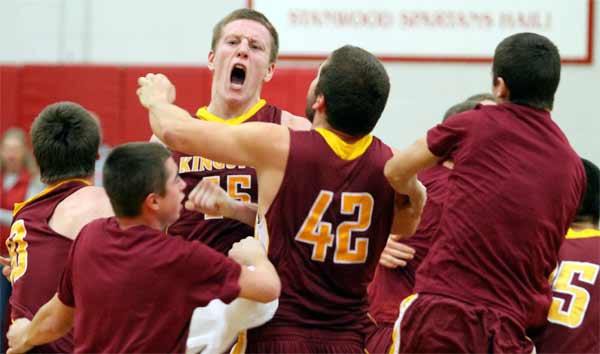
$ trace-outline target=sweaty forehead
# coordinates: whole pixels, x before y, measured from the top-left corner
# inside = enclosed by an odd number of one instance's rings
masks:
[[[222,37],[231,36],[235,36],[246,37],[249,39],[260,41],[267,43],[270,42],[270,33],[266,27],[260,23],[252,20],[241,19],[240,20],[236,20],[229,23],[223,28],[222,33]]]

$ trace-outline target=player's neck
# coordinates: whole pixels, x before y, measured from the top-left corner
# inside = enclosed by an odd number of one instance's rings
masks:
[[[258,95],[252,99],[245,102],[240,102],[228,101],[224,99],[219,98],[211,99],[211,101],[207,108],[208,112],[209,112],[223,119],[228,119],[237,117],[241,116],[248,111],[255,105],[257,104],[260,99]]]
[[[362,136],[356,137],[340,131],[333,128],[327,121],[326,116],[316,113],[314,118],[313,123],[312,129],[322,128],[328,130],[332,132],[344,141],[348,143],[354,143],[364,137]]]
[[[144,225],[157,230],[163,230],[161,223],[155,218],[149,217],[143,214],[135,217],[115,217],[121,229],[125,230],[137,226]]]
[[[94,176],[91,176],[87,177],[75,177],[62,180],[49,185],[47,186],[50,188],[51,188],[62,183],[72,180],[80,180],[88,182],[90,185],[94,185]]]
[[[573,222],[570,226],[573,230],[578,231],[589,229],[598,229],[598,225],[590,221],[575,221],[577,222]]]

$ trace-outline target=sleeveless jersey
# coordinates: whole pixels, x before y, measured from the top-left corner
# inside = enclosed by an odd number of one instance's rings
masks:
[[[249,167],[225,164],[207,159],[201,156],[191,156],[175,151],[171,154],[178,166],[179,176],[187,183],[184,192],[187,196],[192,189],[203,179],[207,179],[219,185],[233,198],[245,202],[257,202],[257,186],[255,170]],[[179,219],[168,228],[168,234],[176,236],[180,236],[188,240],[197,240],[222,253],[226,254],[234,243],[246,237],[254,234],[253,228],[238,221],[217,216],[206,215],[183,208]],[[239,124],[249,122],[264,122],[280,124],[282,111],[278,108],[267,104],[265,100],[260,100],[256,105],[242,116],[225,120],[211,114],[204,108],[199,109],[197,113],[198,118],[228,124]],[[184,204],[187,198],[183,200]]]
[[[11,317],[15,319],[23,317],[32,319],[41,306],[50,300],[56,292],[72,242],[71,240],[57,233],[50,228],[48,223],[58,204],[78,190],[89,185],[88,181],[76,179],[65,181],[55,186],[48,188],[36,196],[20,204],[16,204],[10,237],[6,241],[11,260],[11,270],[10,278],[13,288],[10,302],[12,309]],[[72,335],[68,335],[56,341],[33,349],[42,352],[71,352],[73,348]]]
[[[548,315],[548,324],[542,334],[538,337],[534,337],[537,353],[600,353],[600,230],[589,229],[578,231],[570,229],[560,249],[558,266],[553,274],[552,281],[553,298]]]
[[[369,135],[353,144],[347,144],[330,131],[322,129],[307,131],[290,131],[290,149],[284,177],[279,190],[262,223],[266,222],[269,237],[268,242],[269,257],[277,269],[282,285],[279,307],[273,319],[265,326],[309,327],[343,331],[361,332],[368,323],[367,312],[367,286],[371,280],[381,252],[385,246],[390,231],[393,218],[394,192],[383,174],[384,165],[392,156],[392,150],[378,139]]]

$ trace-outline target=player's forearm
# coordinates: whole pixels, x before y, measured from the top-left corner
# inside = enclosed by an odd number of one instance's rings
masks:
[[[181,150],[182,131],[185,131],[186,122],[185,120],[190,118],[189,113],[175,105],[165,102],[158,102],[148,107],[151,127],[154,134],[158,139],[171,148],[177,150]]]
[[[254,155],[247,150],[257,144],[257,134],[247,136],[240,133],[239,127],[220,123],[203,121],[191,118],[186,111],[175,105],[165,102],[158,102],[148,106],[153,133],[170,149],[194,155],[200,155],[206,158],[224,163],[239,165],[250,165],[255,166]],[[250,128],[244,124],[246,131]]]
[[[223,216],[232,219],[237,220],[250,226],[254,227],[258,205],[255,203],[246,203],[239,201],[233,200],[225,211]]]
[[[57,307],[65,305],[55,303],[61,301],[55,296],[37,312],[30,324],[24,338],[24,345],[29,348],[54,341],[62,337],[69,332],[72,327],[73,321],[72,317],[62,315],[57,312]]]
[[[242,272],[240,275],[240,286],[241,290],[239,296],[245,298],[256,301],[265,303],[273,301],[279,297],[281,290],[281,284],[280,279],[272,263],[265,257],[262,259],[249,266],[243,266]]]
[[[409,190],[412,186],[411,184],[417,173],[436,164],[439,158],[433,155],[429,150],[425,138],[421,138],[406,149],[395,153],[393,157],[387,162],[384,168],[384,174],[391,185],[399,194],[408,195]]]

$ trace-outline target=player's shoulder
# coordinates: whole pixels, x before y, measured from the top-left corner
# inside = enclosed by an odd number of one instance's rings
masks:
[[[95,186],[86,186],[74,192],[62,201],[56,208],[52,217],[55,221],[60,221],[60,225],[64,225],[68,229],[73,229],[66,226],[73,224],[75,229],[79,229],[89,222],[95,219],[109,217],[114,214],[107,195],[104,188]],[[66,222],[71,219],[73,222]]]
[[[390,158],[394,155],[398,154],[400,150],[393,147],[385,142],[381,139],[374,135],[373,134],[372,139],[370,146],[371,149],[376,149],[378,154],[379,154],[386,158]]]
[[[104,188],[96,186],[86,186],[74,192],[63,200],[61,205],[70,209],[74,209],[73,212],[77,212],[77,210],[90,210],[99,209],[104,210],[111,204]]]
[[[306,131],[311,129],[312,124],[307,118],[294,115],[291,113],[286,111],[282,111],[281,116],[281,125],[289,128],[293,130]]]

